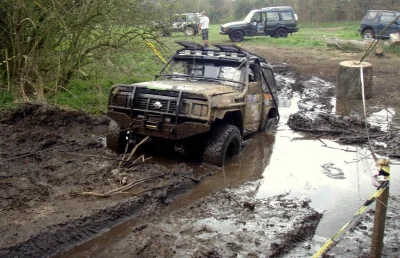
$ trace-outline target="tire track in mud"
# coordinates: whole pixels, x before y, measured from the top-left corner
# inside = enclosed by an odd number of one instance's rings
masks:
[[[147,215],[153,212],[156,208],[173,199],[194,185],[193,181],[181,179],[172,188],[165,191],[159,190],[151,194],[143,194],[142,196],[124,200],[116,204],[108,206],[102,209],[98,209],[92,213],[54,225],[50,225],[41,229],[40,232],[32,236],[27,240],[16,245],[0,249],[0,257],[48,257],[61,252],[87,240],[100,233],[105,229],[120,223],[129,218],[129,219]]]
[[[120,179],[111,172],[118,165],[117,161],[104,160],[76,155],[70,155],[64,152],[89,154],[96,156],[105,156],[112,159],[117,157],[105,148],[102,138],[105,134],[109,119],[103,116],[93,117],[79,111],[71,111],[43,104],[25,104],[12,111],[0,113],[0,213],[2,218],[0,225],[1,236],[0,241],[0,257],[48,257],[54,255],[85,241],[109,228],[130,218],[148,215],[161,206],[171,201],[194,185],[192,168],[183,164],[173,165],[168,167],[150,162],[138,166],[137,172],[125,173],[130,182],[165,172],[167,176],[162,179],[143,183],[140,188],[131,190],[140,193],[97,199],[96,197],[74,196],[70,193],[88,191],[106,191],[120,187]],[[158,189],[141,193],[142,189]],[[164,182],[165,188],[157,188]]]

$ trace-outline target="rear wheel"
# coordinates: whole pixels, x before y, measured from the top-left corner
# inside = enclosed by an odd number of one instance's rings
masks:
[[[372,40],[374,37],[374,33],[371,29],[367,29],[363,31],[362,36],[364,40]]]
[[[193,27],[186,27],[184,30],[184,34],[188,36],[192,36],[195,35],[195,32]]]
[[[280,28],[276,30],[275,35],[276,38],[286,38],[288,34],[287,30],[283,28]]]
[[[239,42],[243,40],[244,35],[242,31],[239,30],[235,30],[229,34],[229,38],[234,42]]]
[[[241,137],[239,129],[236,126],[228,124],[220,125],[213,130],[204,150],[203,159],[204,162],[218,166],[223,167],[227,156],[234,156],[240,154],[241,142]]]
[[[108,130],[106,138],[106,143],[107,147],[115,152],[120,153],[124,153],[127,141],[126,139],[127,135],[127,131],[122,131],[121,128],[118,123],[117,123],[113,120],[111,120],[108,127]]]

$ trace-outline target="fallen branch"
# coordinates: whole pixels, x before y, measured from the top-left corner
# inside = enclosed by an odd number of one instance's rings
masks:
[[[246,208],[244,207],[232,196],[225,190],[222,190],[222,192],[226,194],[228,198],[232,199],[232,200],[238,204],[238,206],[244,209]]]
[[[130,161],[137,150],[140,146],[150,140],[150,139],[148,136],[146,137],[138,144],[134,147],[132,151],[127,160],[128,161]]]
[[[73,194],[71,195],[95,196],[98,197],[102,197],[104,198],[109,197],[113,195],[120,194],[120,193],[129,189],[143,182],[156,178],[165,176],[167,174],[162,174],[160,175],[154,176],[139,180],[135,182],[130,183],[126,185],[115,189],[105,193],[89,192],[85,192]]]
[[[108,160],[117,161],[123,161],[125,160],[120,159],[112,158],[101,156],[92,155],[76,153],[68,152],[62,152],[64,153],[72,155],[75,155],[83,157],[88,157],[92,158]],[[125,161],[126,162],[133,163],[133,161]]]
[[[323,147],[324,147],[332,149],[339,150],[347,152],[357,152],[357,151],[345,149],[337,148],[329,146],[323,141],[321,140],[323,139],[317,138],[319,142],[320,141],[323,145]]]

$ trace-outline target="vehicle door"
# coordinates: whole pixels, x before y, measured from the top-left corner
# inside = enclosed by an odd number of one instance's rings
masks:
[[[285,11],[280,11],[281,24],[280,22],[280,24],[286,27],[289,33],[294,32],[296,28],[297,24],[295,17],[293,12],[289,10]]]
[[[253,16],[250,21],[250,25],[249,23],[247,30],[247,34],[245,35],[254,36],[252,35],[257,35],[258,29],[261,22],[262,24],[262,13],[260,12],[255,12]]]
[[[268,11],[266,12],[265,27],[265,33],[268,35],[274,35],[277,27],[280,23],[280,19],[279,12],[277,11]]]
[[[273,100],[273,96],[277,96],[277,88],[276,84],[273,70],[269,67],[267,66],[262,67],[262,68],[264,75],[267,80],[266,82],[263,77],[262,80],[262,96],[263,106],[262,119],[261,123],[264,124],[264,121],[269,118],[267,117],[269,113],[270,109],[275,107],[275,104]]]
[[[261,117],[263,112],[262,107],[262,95],[261,84],[260,69],[258,65],[250,66],[249,77],[249,84],[248,93],[245,97],[246,104],[245,109],[244,124],[246,133],[250,133],[257,132],[260,127],[260,124],[262,119]]]
[[[381,12],[381,16],[379,17],[378,26],[378,30],[376,34],[377,35],[379,35],[387,25],[393,21],[396,17],[395,13],[393,12]],[[382,36],[385,37],[390,37],[390,34],[398,32],[398,27],[400,26],[396,23],[393,23],[383,34]]]
[[[252,35],[264,35],[264,27],[265,13],[263,12],[258,12],[257,14],[256,12],[252,19],[251,26],[252,24],[252,31],[254,34]]]

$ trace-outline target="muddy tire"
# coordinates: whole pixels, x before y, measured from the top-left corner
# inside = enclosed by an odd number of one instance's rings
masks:
[[[224,124],[215,128],[212,132],[211,136],[208,141],[204,150],[203,159],[204,162],[218,166],[223,167],[225,163],[226,156],[234,156],[240,154],[241,141],[241,137],[239,129],[235,125]]]
[[[126,131],[121,131],[121,128],[118,123],[117,123],[113,120],[111,120],[109,124],[106,139],[106,143],[107,147],[115,152],[120,153],[124,153],[126,144],[126,138],[127,134]]]
[[[195,35],[195,31],[193,27],[186,27],[184,30],[184,34],[187,36],[191,36]]]
[[[230,37],[231,41],[235,42],[239,42],[243,40],[244,35],[242,31],[238,30],[235,30],[229,34],[229,39]]]
[[[288,33],[286,29],[282,28],[280,28],[276,30],[275,35],[276,38],[287,38]]]
[[[263,124],[261,130],[262,132],[266,132],[270,131],[276,127],[278,123],[278,119],[276,118],[268,118],[270,119],[266,119]]]

